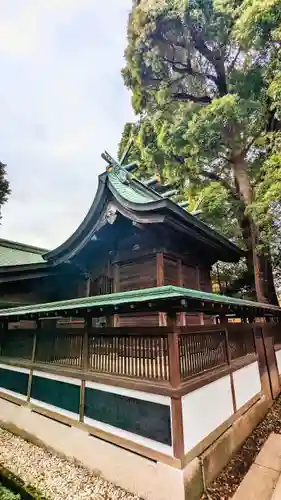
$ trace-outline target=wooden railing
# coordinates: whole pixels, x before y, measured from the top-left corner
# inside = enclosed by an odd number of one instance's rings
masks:
[[[179,340],[180,344],[180,370],[181,380],[185,381],[208,371],[224,367],[231,364],[232,361],[241,358],[245,358],[256,353],[254,334],[254,325],[241,324],[228,324],[224,326],[203,326],[195,328],[187,327],[181,327]]]
[[[206,371],[214,368],[218,368],[227,364],[227,356],[226,335],[224,330],[220,331],[214,330],[216,331],[187,333],[180,336],[180,369],[181,379],[185,380],[189,378],[200,374]]]
[[[168,335],[161,335],[133,336],[124,334],[120,336],[112,335],[90,336],[88,346],[88,369],[98,372],[105,373],[110,373],[118,375],[137,377],[155,380],[169,380]]]
[[[48,365],[53,367],[64,368],[90,374],[106,374],[155,382],[159,381],[166,383],[170,382],[178,370],[178,377],[173,382],[173,386],[177,385],[180,381],[185,382],[208,372],[221,369],[230,366],[233,361],[255,354],[254,325],[240,324],[227,325],[187,327],[123,328],[108,328],[98,329],[92,328],[68,329],[64,328],[24,330],[1,332],[0,347],[0,359],[19,360],[26,362],[30,361],[34,365]]]

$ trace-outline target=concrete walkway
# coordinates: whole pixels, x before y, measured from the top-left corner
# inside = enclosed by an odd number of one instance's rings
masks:
[[[239,487],[233,496],[231,500],[281,500],[281,435],[279,434],[272,433],[267,440],[249,470]]]

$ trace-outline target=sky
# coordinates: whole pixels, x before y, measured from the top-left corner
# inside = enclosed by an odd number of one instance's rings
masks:
[[[126,44],[126,24],[132,0],[0,0],[0,66],[1,70],[0,101],[1,114],[0,127],[0,161],[6,164],[12,193],[8,202],[3,208],[0,230],[0,237],[51,249],[56,247],[71,235],[82,221],[94,198],[97,185],[97,177],[106,167],[100,156],[105,149],[114,157],[116,153],[124,123],[134,119],[129,91],[124,87],[120,71],[124,64],[124,51]]]

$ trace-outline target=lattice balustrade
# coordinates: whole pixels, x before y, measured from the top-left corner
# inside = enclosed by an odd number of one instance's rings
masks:
[[[46,363],[65,366],[66,365],[75,368],[82,368],[83,338],[83,332],[79,333],[65,333],[61,331],[58,334],[55,330],[50,332],[40,332],[37,337],[35,357],[36,362]]]
[[[131,335],[116,336],[100,335],[89,337],[89,369],[97,372],[108,373],[119,375],[144,378],[155,380],[169,380],[168,346],[168,341],[167,336],[142,336]]]
[[[14,330],[8,330],[6,336],[2,335],[0,338],[0,356],[2,357],[18,359],[31,360],[32,356],[33,344],[34,335],[32,331],[24,330],[20,331]]]
[[[180,366],[181,378],[182,380],[199,375],[208,370],[226,365],[227,363],[226,338],[225,331],[216,331],[199,333],[199,332],[183,334],[180,337]]]
[[[235,325],[231,325],[228,329],[228,340],[230,356],[232,360],[255,353],[254,329],[250,325],[244,324],[239,324]]]

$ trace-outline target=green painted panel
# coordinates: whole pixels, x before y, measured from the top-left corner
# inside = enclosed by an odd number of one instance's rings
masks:
[[[86,387],[85,392],[85,416],[144,437],[154,440],[167,445],[171,445],[171,434],[170,407],[162,404],[151,402]]]
[[[38,400],[57,407],[74,413],[79,414],[80,400],[80,386],[69,383],[41,377],[36,375],[32,379],[31,397]]]
[[[8,390],[13,391],[22,395],[27,395],[27,391],[28,385],[29,374],[16,371],[8,370],[9,369],[0,368],[0,387]]]

